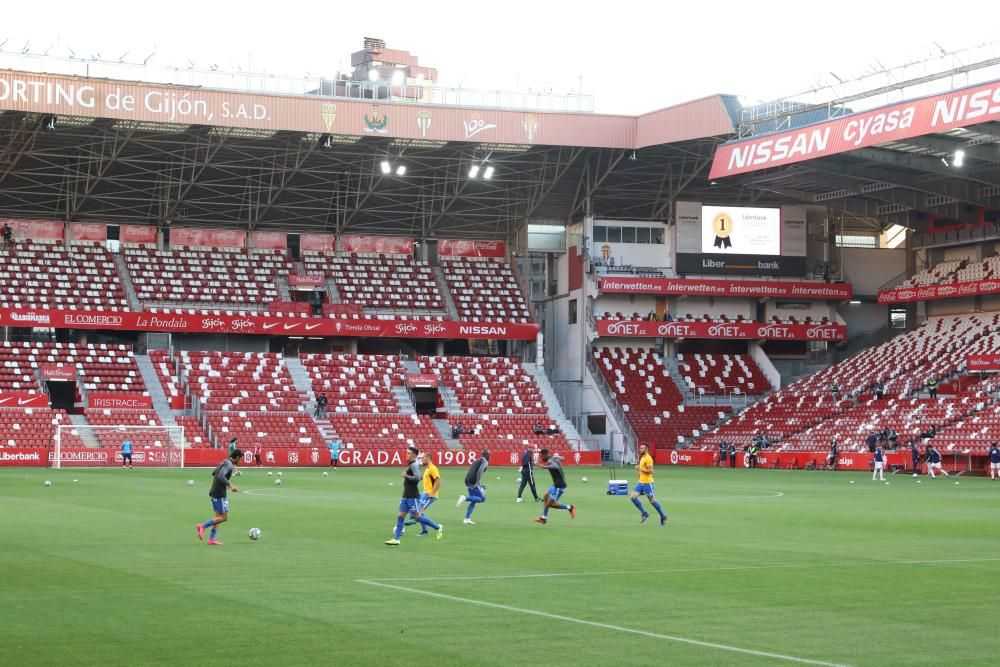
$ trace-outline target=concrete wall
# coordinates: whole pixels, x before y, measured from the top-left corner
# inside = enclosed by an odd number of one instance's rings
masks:
[[[840,248],[842,270],[852,283],[855,294],[868,295],[875,295],[881,285],[905,271],[906,265],[906,250],[899,249]]]
[[[848,337],[876,330],[888,324],[888,306],[874,303],[866,303],[854,304],[846,303],[838,306],[837,311],[847,325]]]

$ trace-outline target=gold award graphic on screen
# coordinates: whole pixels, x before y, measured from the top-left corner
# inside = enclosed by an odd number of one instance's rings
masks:
[[[717,248],[732,248],[732,243],[730,238],[733,228],[733,220],[732,216],[725,212],[720,212],[713,218],[712,226],[716,237],[713,245]]]

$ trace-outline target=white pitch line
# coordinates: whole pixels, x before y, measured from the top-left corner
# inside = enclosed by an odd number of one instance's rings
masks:
[[[455,596],[369,580],[356,580],[359,583],[447,600],[523,614],[632,634],[696,646],[795,663],[831,667],[847,667],[839,663],[834,663],[763,651],[675,636],[656,633],[545,612]]]
[[[1000,558],[978,558],[976,559],[953,559],[874,561],[829,563],[778,563],[741,566],[730,566],[641,570],[627,570],[596,572],[530,573],[524,574],[467,576],[413,578],[381,578],[363,581],[370,582],[385,582],[404,581],[408,582],[439,581],[495,580],[540,578],[612,576],[635,574],[660,574],[729,571],[740,571],[774,569],[801,569],[833,567],[857,567],[898,565],[953,564],[987,562],[998,562]]]

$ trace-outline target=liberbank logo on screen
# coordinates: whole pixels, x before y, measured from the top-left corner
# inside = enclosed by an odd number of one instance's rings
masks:
[[[702,252],[712,254],[720,253],[750,255],[780,255],[781,250],[780,233],[780,209],[771,208],[722,207],[714,206],[702,206]]]

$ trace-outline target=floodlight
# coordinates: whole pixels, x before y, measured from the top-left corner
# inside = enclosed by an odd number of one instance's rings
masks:
[[[477,164],[470,166],[469,174],[468,176],[472,179],[477,178],[481,167]]]
[[[483,179],[491,179],[494,173],[494,168],[492,165],[488,165],[485,169],[483,175]]]
[[[404,165],[399,165],[396,169],[396,175],[399,176],[404,176],[406,172],[406,166]]]
[[[387,174],[391,173],[392,169],[391,165],[388,160],[383,160],[380,164],[382,174]]]

